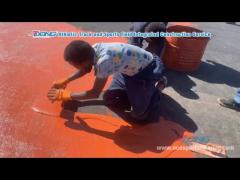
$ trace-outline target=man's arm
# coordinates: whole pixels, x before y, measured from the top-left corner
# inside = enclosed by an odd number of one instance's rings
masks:
[[[83,71],[84,70],[80,70],[76,72],[71,75],[67,78],[67,82],[69,82],[79,78],[85,75],[87,72]]]
[[[74,73],[68,77],[60,80],[58,81],[53,82],[52,88],[60,89],[62,88],[66,88],[67,84],[72,81],[85,75],[87,72],[82,70],[80,70]]]
[[[107,78],[102,79],[98,78],[96,78],[92,89],[88,91],[76,93],[72,93],[71,95],[71,99],[74,100],[80,100],[89,99],[98,98],[104,87],[107,81]]]

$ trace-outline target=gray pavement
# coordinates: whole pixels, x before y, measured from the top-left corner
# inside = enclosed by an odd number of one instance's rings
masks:
[[[223,22],[197,22],[199,23],[192,23],[196,25],[202,30],[213,33],[214,37],[210,41],[204,54],[200,68],[195,73],[180,73],[172,71],[167,71],[167,76],[169,80],[169,85],[164,91],[165,95],[163,99],[163,103],[167,113],[180,124],[190,131],[195,132],[196,136],[203,136],[208,137],[210,142],[226,146],[233,146],[234,150],[227,151],[229,157],[240,157],[240,112],[221,107],[217,102],[217,98],[222,97],[227,97],[231,98],[235,93],[237,87],[240,87],[240,25],[234,25]],[[121,23],[117,22],[111,23],[71,23],[74,25],[83,28],[95,31],[125,31],[129,30],[130,23]],[[103,105],[94,105],[80,107],[79,111],[95,113],[104,113],[108,111]]]

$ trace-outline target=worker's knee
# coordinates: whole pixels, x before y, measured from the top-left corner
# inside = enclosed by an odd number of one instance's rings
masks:
[[[119,100],[119,99],[123,97],[123,93],[122,90],[107,90],[103,95],[103,100],[105,105],[109,105],[116,104]]]
[[[113,103],[113,97],[111,93],[112,92],[108,90],[104,92],[106,93],[103,94],[103,99],[104,105],[107,105],[105,106],[110,105]]]
[[[131,106],[128,100],[128,98],[126,92],[126,91],[118,89],[114,90],[107,90],[103,95],[103,97],[104,105],[110,107],[114,108],[115,106],[115,108],[126,109],[130,109]]]

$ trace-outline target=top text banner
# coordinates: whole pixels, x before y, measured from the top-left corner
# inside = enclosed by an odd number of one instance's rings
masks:
[[[64,37],[95,37],[93,38],[100,37],[109,37],[107,38],[116,37],[140,37],[144,38],[153,37],[212,37],[212,34],[209,32],[190,32],[192,33],[186,32],[124,32],[126,31],[118,32],[71,32],[53,31],[49,31],[33,30],[31,34],[29,35],[32,36],[34,38],[45,38]]]

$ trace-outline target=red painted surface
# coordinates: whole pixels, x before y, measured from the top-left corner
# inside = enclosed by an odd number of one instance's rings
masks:
[[[172,122],[163,119],[157,123],[144,126],[132,126],[122,119],[114,118],[109,115],[104,115],[64,112],[62,117],[53,117],[40,114],[33,111],[30,107],[38,107],[50,112],[59,114],[61,110],[60,103],[51,103],[47,100],[46,95],[47,91],[54,80],[62,78],[75,70],[63,60],[63,52],[64,48],[73,38],[34,39],[28,35],[33,30],[81,31],[68,23],[0,23],[0,30],[0,107],[0,156],[3,157],[193,157],[192,153],[188,151],[183,151],[169,150],[163,151],[157,150],[157,146],[178,146],[183,145],[181,138],[191,136],[184,128]],[[90,75],[77,80],[68,86],[68,90],[77,91],[86,90],[91,88],[94,76],[92,72]],[[114,38],[83,38],[90,43],[118,41],[126,42],[126,39]]]

